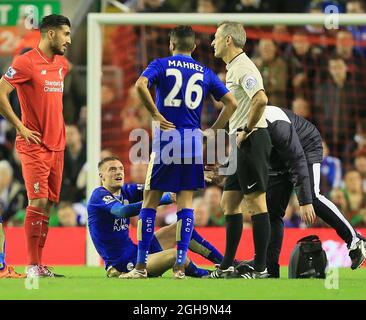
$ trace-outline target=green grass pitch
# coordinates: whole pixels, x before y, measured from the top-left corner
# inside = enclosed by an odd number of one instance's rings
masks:
[[[93,299],[160,300],[202,300],[221,299],[225,300],[292,299],[309,299],[313,300],[325,299],[329,300],[338,299],[366,299],[366,267],[354,271],[347,269],[338,269],[338,281],[325,281],[321,279],[287,279],[287,268],[281,268],[281,279],[246,280],[242,279],[203,279],[189,278],[185,280],[175,280],[171,278],[171,273],[167,272],[162,278],[153,278],[145,280],[124,280],[116,278],[110,279],[106,278],[103,268],[83,267],[56,267],[55,272],[66,274],[67,278],[39,279],[38,289],[26,289],[32,285],[26,283],[25,279],[0,279],[0,292],[7,292],[0,299],[39,299],[43,300],[56,299]],[[336,287],[338,283],[338,289],[328,289],[325,287]],[[16,271],[22,271],[23,268],[17,267]]]

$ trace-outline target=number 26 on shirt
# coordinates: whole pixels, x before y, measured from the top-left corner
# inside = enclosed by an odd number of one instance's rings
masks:
[[[203,90],[201,86],[195,82],[199,81],[203,81],[203,73],[194,73],[189,79],[187,85],[185,94],[185,98],[184,98],[186,106],[192,110],[197,108],[201,103],[203,95]],[[164,107],[180,107],[182,100],[175,98],[181,89],[183,80],[182,74],[180,70],[173,68],[167,68],[166,71],[166,76],[175,76],[175,82],[173,87],[169,93],[164,100]],[[195,99],[192,100],[193,93],[196,93]]]

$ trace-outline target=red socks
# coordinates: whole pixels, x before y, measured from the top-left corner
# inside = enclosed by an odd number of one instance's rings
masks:
[[[28,258],[28,265],[40,265],[43,247],[44,247],[48,231],[48,225],[49,217],[44,213],[46,213],[44,209],[29,206],[26,208],[26,212],[25,225],[24,223],[26,237]]]
[[[38,253],[39,263],[41,264],[43,248],[44,248],[48,232],[49,222],[49,216],[42,215],[42,219],[43,217],[41,231],[38,249]]]

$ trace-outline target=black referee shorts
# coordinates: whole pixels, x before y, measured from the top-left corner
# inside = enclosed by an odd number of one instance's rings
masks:
[[[224,186],[224,191],[241,191],[245,194],[249,194],[255,192],[266,192],[268,183],[269,166],[269,162],[272,145],[267,129],[263,128],[259,128],[259,129],[250,134],[248,138],[242,142],[241,146],[237,150],[237,169],[236,173],[227,177]]]

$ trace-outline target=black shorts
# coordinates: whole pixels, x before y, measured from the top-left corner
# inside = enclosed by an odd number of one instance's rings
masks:
[[[241,144],[240,149],[237,149],[237,168],[236,173],[227,177],[225,182],[224,191],[241,191],[245,194],[249,194],[255,192],[266,192],[268,183],[269,166],[269,162],[272,144],[267,129],[261,128],[248,135],[250,136]]]

